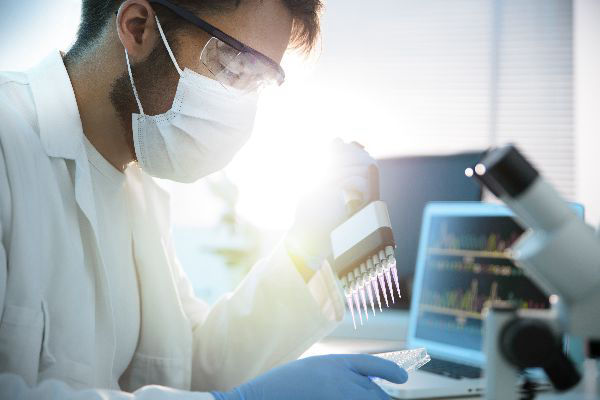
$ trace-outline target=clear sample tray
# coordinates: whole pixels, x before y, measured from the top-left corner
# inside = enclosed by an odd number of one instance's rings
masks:
[[[391,352],[386,353],[374,354],[376,356],[393,362],[410,373],[410,372],[420,368],[431,360],[431,358],[424,347],[415,349]],[[388,382],[376,377],[373,382]]]

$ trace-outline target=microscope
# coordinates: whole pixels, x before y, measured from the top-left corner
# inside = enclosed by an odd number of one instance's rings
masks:
[[[577,385],[581,378],[578,368],[563,352],[562,339],[566,333],[589,341],[589,358],[600,358],[598,347],[600,339],[600,240],[592,229],[581,220],[555,190],[513,145],[489,150],[475,167],[467,169],[466,174],[475,178],[514,211],[517,220],[527,231],[511,249],[516,265],[522,268],[527,276],[549,295],[551,307],[547,310],[516,309],[511,303],[497,303],[489,305],[485,318],[484,333],[486,399],[507,400],[519,398],[519,373],[528,368],[542,368],[557,391],[566,391]]]

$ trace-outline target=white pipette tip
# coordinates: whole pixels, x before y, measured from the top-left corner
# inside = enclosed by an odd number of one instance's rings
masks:
[[[374,317],[375,315],[375,311],[373,295],[372,291],[372,287],[370,282],[367,282],[366,284],[367,292],[370,304],[372,309],[373,315]]]
[[[389,307],[389,305],[386,292],[386,288],[384,280],[383,274],[378,274],[378,278],[380,287],[381,287],[381,291],[383,294],[386,305],[386,307],[390,308]]]
[[[401,293],[399,283],[397,267],[395,261],[391,264],[391,270],[395,285],[399,299],[401,299]]]
[[[386,279],[390,293],[393,305],[394,303],[395,305],[394,291],[392,286],[390,269],[388,268],[386,268],[385,273]]]
[[[369,320],[369,316],[367,307],[365,295],[365,291],[364,287],[360,287],[360,294],[362,302],[366,317],[367,321]]]
[[[363,326],[362,314],[358,297],[358,295],[357,291],[353,290],[353,296],[356,308],[358,312],[360,320],[360,325]]]
[[[377,278],[376,278],[372,280],[373,290],[374,290],[377,301],[380,311],[381,313],[382,311],[382,307],[379,292],[379,288],[377,280]]]
[[[348,303],[351,314],[354,327],[354,330],[357,330],[356,322],[355,320],[354,309],[352,301],[352,296],[350,295],[346,295],[347,303]]]

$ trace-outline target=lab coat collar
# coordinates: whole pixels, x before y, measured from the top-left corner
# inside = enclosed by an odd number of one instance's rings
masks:
[[[97,234],[97,218],[88,160],[83,141],[84,134],[74,92],[60,52],[55,50],[39,64],[29,71],[28,76],[37,112],[40,139],[47,154],[51,157],[75,160],[74,184],[76,201],[91,225],[95,234]]]
[[[59,51],[55,51],[50,54],[40,63],[31,69],[28,74],[30,85],[36,106],[40,138],[48,156],[75,160],[84,151],[82,139],[83,131],[76,100],[70,80],[61,55]]]
[[[76,100],[70,80],[61,55],[59,51],[54,51],[46,57],[43,61],[28,72],[28,77],[37,113],[40,138],[46,152],[50,157],[61,158],[75,161],[74,184],[77,203],[88,219],[95,233],[97,233],[97,219],[89,164],[84,142],[84,134]],[[135,173],[129,174],[131,179],[138,180],[142,185],[144,196],[155,196],[158,209],[168,210],[168,195],[158,187],[151,178],[140,170]],[[163,228],[168,230],[168,223],[159,218],[159,222]]]

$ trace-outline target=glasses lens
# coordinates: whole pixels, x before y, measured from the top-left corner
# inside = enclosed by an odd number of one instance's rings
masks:
[[[216,79],[224,85],[248,92],[257,91],[263,87],[275,84],[279,84],[281,80],[279,71],[273,66],[251,53],[239,51],[218,39],[213,37],[209,41],[204,48],[201,55],[201,61],[205,67],[209,70]]]

